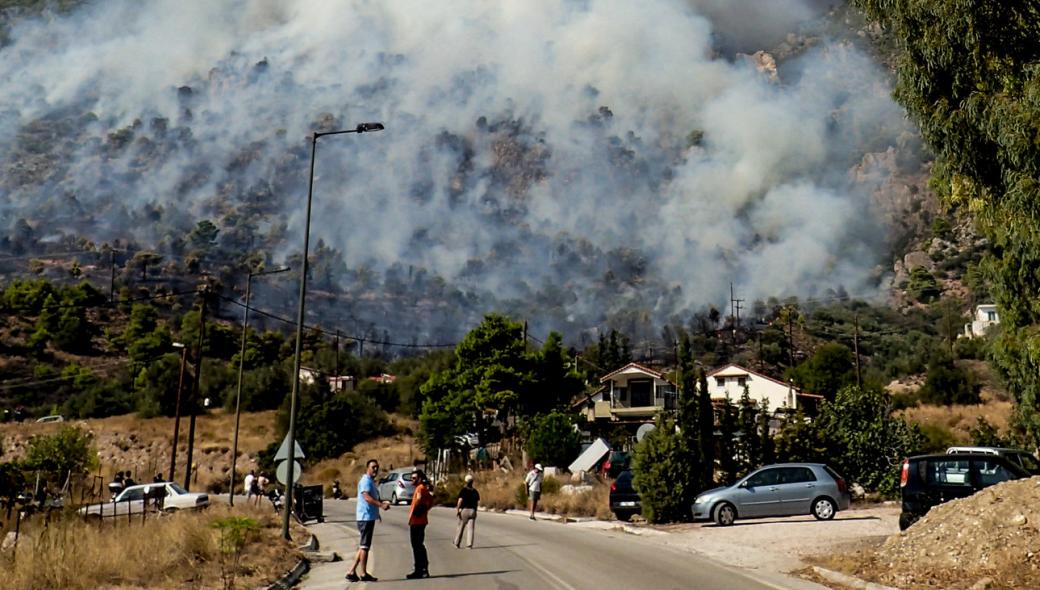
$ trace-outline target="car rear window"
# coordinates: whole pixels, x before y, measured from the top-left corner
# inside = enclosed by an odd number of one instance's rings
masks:
[[[834,470],[831,467],[824,465],[823,468],[829,476],[830,475],[836,482],[844,479]]]
[[[951,459],[933,459],[923,463],[927,464],[925,481],[930,484],[962,486],[971,486],[969,467],[969,460],[965,459]]]
[[[1006,467],[997,461],[985,460],[976,460],[975,464],[978,471],[980,485],[987,486],[1016,478],[1015,474],[1011,473]]]

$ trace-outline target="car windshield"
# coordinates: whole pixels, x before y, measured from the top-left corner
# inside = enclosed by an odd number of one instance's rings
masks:
[[[179,495],[188,494],[187,490],[175,483],[169,483],[168,486],[173,492]]]

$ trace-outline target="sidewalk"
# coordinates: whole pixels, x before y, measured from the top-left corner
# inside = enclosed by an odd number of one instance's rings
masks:
[[[325,522],[307,525],[309,531],[319,539],[319,550],[324,553],[333,552],[339,554],[342,559],[352,561],[357,548],[357,533],[340,523]],[[343,590],[346,584],[344,576],[349,565],[341,562],[324,562],[312,563],[309,571],[299,587],[306,590]]]

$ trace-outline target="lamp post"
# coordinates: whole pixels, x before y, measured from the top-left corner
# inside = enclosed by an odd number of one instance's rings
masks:
[[[245,304],[243,317],[242,332],[235,411],[235,422],[231,466],[229,498],[229,505],[234,506],[234,494],[236,475],[237,454],[239,437],[241,397],[245,354],[246,349],[251,291],[251,284],[253,277],[275,274],[289,271],[290,267],[286,267],[267,271],[255,272],[249,272],[247,276],[247,286],[245,296]]]
[[[181,357],[179,377],[176,400],[174,432],[168,481],[174,481],[175,473],[178,440],[179,436],[180,409],[184,377],[186,366],[186,359],[187,347],[182,343],[173,341],[172,346],[181,350]]]
[[[312,206],[315,161],[317,141],[322,136],[371,132],[385,129],[381,123],[360,123],[353,129],[324,132],[313,132],[312,139],[308,193],[306,209],[304,239],[298,308],[294,361],[287,442],[288,455],[287,460],[286,489],[281,536],[290,541],[289,526],[290,515],[293,503],[293,490],[295,451],[295,428],[297,401],[300,385],[300,374],[303,330],[305,315],[305,300],[308,268],[309,236]]]

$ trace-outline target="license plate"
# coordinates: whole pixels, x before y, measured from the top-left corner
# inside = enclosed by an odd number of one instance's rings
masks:
[[[626,507],[634,507],[636,503],[633,501],[621,501],[623,502],[619,502],[619,506]]]

